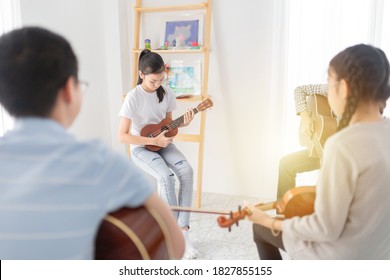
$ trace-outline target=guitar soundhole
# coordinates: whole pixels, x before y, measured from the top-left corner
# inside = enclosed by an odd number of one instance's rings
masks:
[[[167,130],[169,130],[168,126],[162,126],[161,128],[161,132],[163,132]]]

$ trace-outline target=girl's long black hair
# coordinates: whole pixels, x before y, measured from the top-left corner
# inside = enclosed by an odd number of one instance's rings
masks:
[[[140,53],[139,60],[139,71],[141,71],[144,75],[153,74],[159,74],[165,71],[165,65],[163,60],[161,56],[158,54],[147,49],[145,49]],[[165,93],[165,91],[161,84],[161,86],[156,90],[159,101],[159,103],[163,100]],[[141,84],[143,81],[140,76],[139,74],[138,76],[138,80],[137,85]]]
[[[384,52],[380,49],[369,45],[360,44],[348,48],[339,53],[330,61],[329,66],[336,74],[338,80],[343,79],[348,82],[350,91],[345,108],[344,112],[340,121],[338,130],[340,130],[347,126],[356,110],[357,106],[360,101],[368,101],[372,100],[381,102],[385,104],[390,95],[390,91],[389,78],[390,74],[389,66],[389,62]]]

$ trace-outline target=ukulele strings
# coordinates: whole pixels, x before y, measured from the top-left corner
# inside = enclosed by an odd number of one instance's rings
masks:
[[[167,129],[170,130],[175,129],[177,127],[182,123],[183,123],[184,116],[182,116],[173,121],[165,127],[169,128]],[[157,137],[159,134],[163,132],[161,129],[156,131],[151,134],[153,137]]]
[[[182,115],[182,116],[178,118],[173,121],[168,125],[167,126],[168,130],[171,130],[176,128],[182,124],[184,120],[184,115]],[[152,137],[156,137],[161,133],[162,133],[161,129],[156,131],[152,133],[151,132]],[[198,113],[199,110],[196,108],[194,109],[193,110],[194,114]]]

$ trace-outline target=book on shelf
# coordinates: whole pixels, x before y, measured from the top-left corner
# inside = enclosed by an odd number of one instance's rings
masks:
[[[182,60],[174,60],[167,66],[167,84],[175,94],[177,98],[183,98],[201,95],[201,61],[199,60],[192,61],[191,63],[186,63]]]

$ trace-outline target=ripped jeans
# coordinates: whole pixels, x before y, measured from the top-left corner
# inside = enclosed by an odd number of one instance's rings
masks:
[[[192,195],[194,179],[193,178],[193,170],[184,156],[176,147],[174,144],[170,144],[170,145],[156,152],[150,151],[143,147],[136,147],[131,152],[131,157],[134,163],[157,180],[159,196],[169,205],[174,206],[190,207],[192,203]],[[189,225],[189,212],[178,211],[174,211],[179,227],[183,228]],[[180,183],[178,194],[176,197],[175,184],[175,179],[173,173],[175,173]]]

